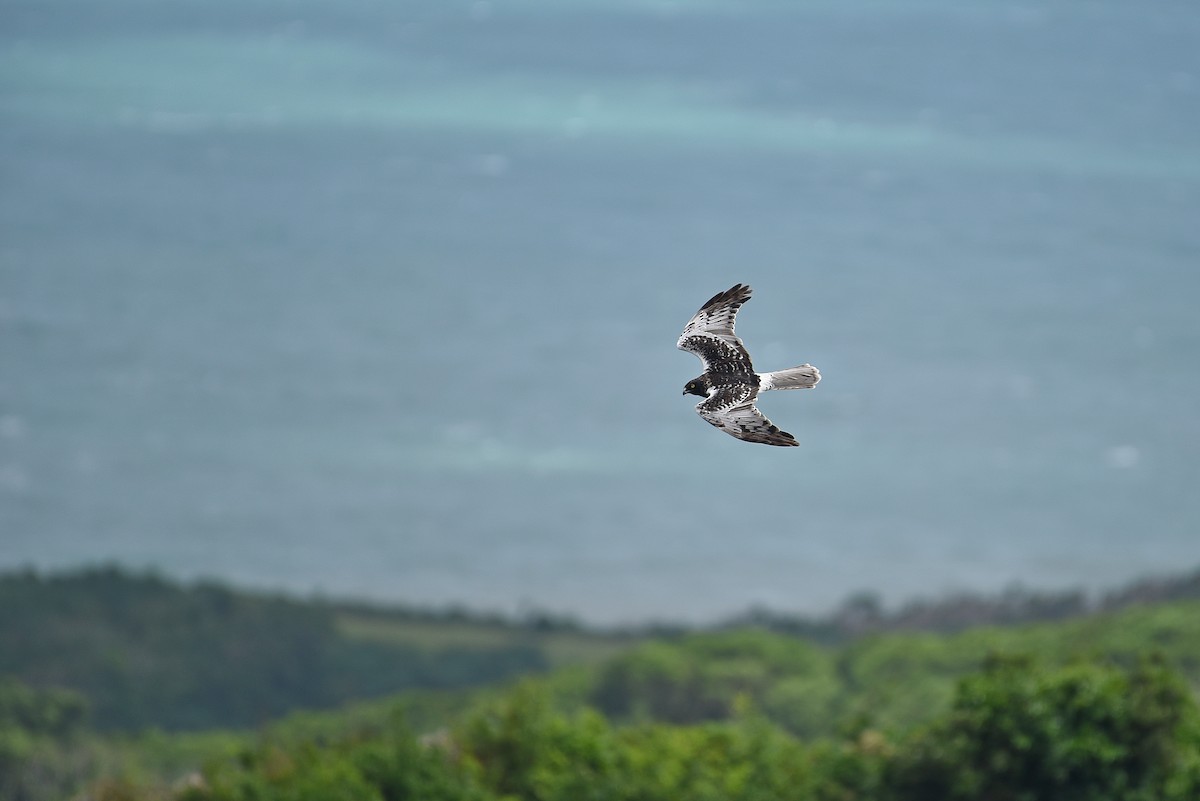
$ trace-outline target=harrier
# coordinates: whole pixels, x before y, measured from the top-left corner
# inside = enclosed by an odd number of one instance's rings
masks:
[[[706,398],[694,408],[703,419],[738,439],[776,446],[797,446],[797,442],[792,435],[779,429],[756,408],[755,401],[760,393],[771,390],[813,388],[821,378],[818,369],[808,364],[780,371],[759,373],[754,370],[749,353],[734,332],[735,317],[741,305],[750,298],[751,288],[738,283],[727,291],[719,293],[706,302],[687,324],[677,343],[678,348],[699,356],[705,372],[685,385],[683,394],[693,394]]]

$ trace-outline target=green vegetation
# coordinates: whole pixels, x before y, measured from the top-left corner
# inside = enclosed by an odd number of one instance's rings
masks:
[[[998,653],[1031,653],[1053,667],[1077,662],[1134,666],[1148,653],[1158,653],[1194,687],[1200,687],[1200,602],[1191,601],[1147,607],[1132,607],[1121,612],[1062,622],[1012,627],[983,627],[948,636],[923,633],[896,633],[871,636],[837,648],[820,647],[800,640],[750,629],[692,635],[670,642],[652,642],[618,656],[601,666],[587,701],[616,720],[658,720],[686,724],[730,718],[736,699],[748,699],[778,726],[803,737],[832,736],[869,727],[886,731],[902,731],[927,722],[949,706],[957,681]]]
[[[797,636],[775,621],[704,631],[598,633],[542,615],[519,623],[452,612],[433,613],[257,596],[203,584],[187,588],[156,578],[103,570],[47,579],[25,573],[0,580],[0,669],[14,677],[0,681],[0,798],[28,801],[63,799],[83,790],[99,801],[270,801],[274,799],[505,799],[812,799],[816,801],[906,801],[910,799],[1168,799],[1200,798],[1200,600],[1109,604],[1110,610],[1052,622],[964,628],[953,634],[888,630],[887,619],[856,598],[842,622],[826,621],[820,642]],[[194,725],[206,715],[243,730],[172,734],[144,726]],[[264,724],[271,711],[338,704],[338,711],[304,711]],[[411,688],[388,698],[361,700],[387,691],[389,679]]]
[[[42,797],[52,797],[69,792],[80,780],[91,773],[89,760],[76,758],[77,749],[73,748],[79,742],[87,712],[86,702],[78,693],[60,690],[35,691],[11,679],[0,679],[0,798],[9,799],[31,798],[30,787],[39,787]]]
[[[328,708],[402,691],[467,688],[567,666],[601,664],[646,641],[657,643],[659,659],[718,665],[753,688],[759,703],[776,710],[780,722],[796,734],[828,733],[830,716],[856,704],[886,723],[906,724],[916,712],[949,701],[953,680],[993,650],[1015,650],[1047,655],[1057,662],[1091,647],[1129,661],[1152,647],[1166,652],[1195,681],[1197,655],[1189,650],[1199,637],[1187,604],[1141,610],[1137,603],[1200,597],[1200,572],[1177,579],[1140,582],[1105,598],[1099,609],[1132,614],[1122,626],[1111,626],[1105,616],[1089,618],[1086,600],[1078,593],[1040,594],[1013,590],[995,598],[959,597],[936,603],[914,603],[888,615],[871,595],[856,596],[827,618],[816,619],[757,612],[719,626],[717,630],[765,629],[789,636],[762,653],[728,660],[702,644],[672,652],[669,647],[692,636],[678,627],[599,632],[543,613],[515,620],[454,610],[437,611],[308,600],[237,591],[207,581],[186,587],[151,574],[135,575],[110,566],[48,577],[29,571],[0,575],[0,672],[33,686],[69,688],[82,694],[90,705],[92,726],[102,731],[178,730],[254,726],[296,710]],[[670,696],[615,698],[634,677],[620,671],[652,671],[636,662],[611,665],[591,701],[610,714],[625,716],[640,704],[666,721],[708,720],[722,704],[687,691],[673,702]],[[979,628],[980,624],[1054,620],[1070,618],[1065,628]],[[890,641],[888,633],[914,629],[944,632],[967,630],[961,639],[913,635]],[[878,676],[903,678],[903,690],[884,698],[863,688],[893,686]],[[737,683],[732,675],[715,687],[718,695]],[[686,707],[686,714],[666,710],[672,702]],[[733,651],[745,645],[734,634]]]
[[[501,620],[474,619],[464,616],[449,620],[444,617],[424,617],[400,616],[381,611],[366,612],[360,609],[339,611],[336,618],[339,633],[353,641],[402,645],[430,652],[477,651],[484,649],[500,651],[519,645],[535,648],[547,666],[552,667],[599,662],[627,648],[629,644],[643,638],[644,634],[606,634],[584,631],[566,622],[553,626],[540,626],[536,621],[518,625]]]
[[[593,710],[561,712],[544,688],[529,682],[482,706],[459,723],[432,736],[419,737],[398,718],[324,742],[266,740],[216,762],[167,796],[183,801],[282,801],[313,799],[460,801],[719,801],[883,801],[1065,799],[1084,801],[1184,801],[1200,794],[1200,716],[1189,692],[1169,670],[1152,660],[1130,669],[1085,665],[1039,671],[1028,659],[995,659],[958,683],[951,706],[927,725],[892,739],[869,729],[852,738],[803,741],[772,724],[747,704],[730,720],[683,726],[652,722],[617,727]],[[100,798],[154,798],[154,791],[125,783],[101,787]]]
[[[1183,799],[1200,796],[1200,720],[1194,700],[1184,685],[1157,661],[1126,671],[1081,665],[1039,674],[1028,659],[996,659],[980,674],[967,677],[959,685],[951,711],[906,743],[890,768],[891,790],[902,798],[976,799],[980,798]]]
[[[185,587],[153,575],[133,575],[111,567],[45,578],[29,571],[0,577],[0,672],[36,686],[72,688],[90,700],[94,725],[101,730],[135,731],[151,726],[174,730],[255,725],[300,708],[329,708],[351,700],[374,697],[411,688],[438,689],[473,686],[544,669],[562,660],[579,636],[550,627],[537,628],[404,610],[386,613],[369,608],[239,592],[209,582]],[[593,636],[591,650],[576,647],[578,659],[596,658],[612,650],[614,640]]]

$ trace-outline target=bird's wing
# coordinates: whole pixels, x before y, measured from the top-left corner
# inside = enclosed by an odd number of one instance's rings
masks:
[[[735,437],[746,441],[777,446],[798,446],[797,440],[792,435],[779,429],[757,409],[754,403],[758,390],[750,384],[727,384],[713,389],[707,398],[696,406],[697,413],[708,422]]]
[[[728,290],[717,294],[704,304],[686,325],[677,343],[679,349],[695,354],[700,358],[706,371],[712,369],[716,363],[729,361],[740,363],[734,371],[741,372],[752,370],[750,357],[739,337],[734,332],[735,318],[740,306],[750,298],[751,288],[738,283]]]

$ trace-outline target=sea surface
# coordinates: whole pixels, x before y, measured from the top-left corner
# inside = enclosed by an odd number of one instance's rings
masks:
[[[864,589],[892,603],[959,590],[1106,588],[1142,575],[1194,569],[1200,558],[1200,5],[1191,0],[771,2],[351,0],[0,0],[0,567],[57,569],[106,561],[295,592],[507,611],[551,610],[595,623],[710,620],[752,607],[819,613]],[[761,370],[813,362],[824,376],[815,391],[769,394],[760,406],[802,446],[783,450],[738,442],[701,422],[680,390],[700,364],[673,343],[702,301],[739,281],[755,287],[737,326]]]

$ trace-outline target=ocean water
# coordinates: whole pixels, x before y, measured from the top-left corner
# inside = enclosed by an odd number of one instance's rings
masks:
[[[300,592],[505,610],[548,609],[598,623],[711,619],[756,606],[817,613],[866,588],[893,602],[962,589],[1101,587],[1200,564],[1200,48],[1200,8],[1190,2],[819,2],[378,2],[2,1],[0,41],[0,567],[60,568],[105,560]],[[780,450],[738,442],[703,424],[679,391],[700,365],[673,342],[700,302],[738,281],[756,289],[737,326],[761,370],[813,362],[825,376],[816,391],[769,394],[761,408],[802,445]]]

